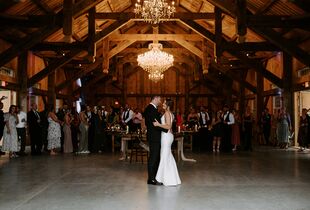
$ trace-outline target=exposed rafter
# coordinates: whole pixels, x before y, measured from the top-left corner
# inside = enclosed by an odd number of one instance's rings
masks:
[[[57,25],[45,25],[48,26],[44,28],[36,31],[21,39],[19,43],[17,43],[11,47],[0,54],[0,67],[7,63],[15,57],[28,50],[37,44],[41,42],[49,36],[54,33],[61,29],[61,26]],[[75,4],[73,10],[73,17],[75,18],[79,16],[87,11],[91,8],[95,6],[103,0],[82,0]],[[63,11],[62,10],[56,14],[57,17],[61,17],[63,15]]]
[[[284,38],[272,29],[255,27],[248,24],[248,27],[252,30],[260,35],[264,38],[272,43],[278,47],[282,50],[286,52],[290,55],[296,58],[303,63],[309,66],[310,60],[310,55],[306,52],[297,46],[292,44],[290,41]],[[212,0],[208,0],[209,2],[218,7],[224,11],[228,14],[235,18],[236,16],[236,5],[227,0],[221,1]],[[306,23],[309,28],[309,21]],[[270,18],[269,21],[273,21]]]
[[[136,17],[135,13],[131,12],[113,12],[111,13],[96,13],[95,18],[98,19],[105,19],[103,20],[110,19],[116,19],[118,20],[124,18],[130,18],[134,20],[140,20],[142,21],[143,19],[136,18]],[[173,17],[170,19],[169,20],[171,21],[182,18],[183,19],[205,19],[203,20],[210,19],[214,19],[214,13],[193,13],[187,12],[189,13],[176,12],[178,13],[174,13]]]
[[[82,52],[82,50],[78,49],[74,49],[76,50],[73,50],[68,54],[64,57],[55,61],[50,64],[44,69],[39,72],[29,79],[28,86],[29,87],[33,86],[33,85],[41,80],[49,74],[68,63],[76,56]],[[117,21],[112,24],[108,27],[102,31],[101,30],[100,35],[96,36],[97,40],[103,39],[109,35],[114,31],[121,27],[128,22],[128,19],[122,19],[124,20]],[[89,41],[87,39],[83,41],[83,44],[85,44]]]
[[[254,70],[262,73],[264,77],[279,87],[283,87],[282,80],[272,73],[266,69],[259,63],[257,61],[253,61],[249,58],[243,53],[232,50],[228,50],[228,52],[234,56],[239,59],[245,64],[254,69]],[[182,20],[182,22],[200,34],[207,39],[212,40],[210,41],[215,42],[215,35],[211,32],[195,22],[190,20]],[[222,39],[222,43],[227,44],[227,42],[224,38],[220,38]]]

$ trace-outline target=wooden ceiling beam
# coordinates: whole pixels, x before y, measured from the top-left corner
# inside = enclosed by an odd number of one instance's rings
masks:
[[[76,49],[87,50],[87,45],[86,45],[82,42],[77,41],[72,43],[60,42],[44,42],[36,44],[35,46],[30,49],[33,51],[64,51]]]
[[[48,95],[48,91],[46,90],[44,90],[36,88],[32,88],[28,91],[31,92],[28,94],[33,95],[46,96]],[[68,95],[57,93],[56,94],[56,98],[63,99],[68,99],[69,97],[73,97]]]
[[[34,4],[47,14],[54,14],[54,10],[51,9],[44,1],[38,0],[31,0]]]
[[[281,79],[274,74],[263,67],[262,64],[249,58],[243,53],[233,50],[228,50],[229,53],[239,59],[245,64],[254,70],[262,73],[264,77],[279,87],[283,87],[283,83]],[[187,20],[180,21],[195,31],[200,34],[207,39],[211,40],[209,41],[215,42],[215,36],[213,33],[206,29],[204,27],[193,21]],[[222,44],[223,42],[225,46],[227,42],[224,38],[223,38],[222,39]]]
[[[51,62],[49,65],[42,70],[37,73],[28,80],[28,88],[32,87],[35,84],[41,80],[48,75],[54,72],[55,70],[60,68],[71,61],[73,58],[81,53],[81,50],[72,50],[72,51],[62,58],[56,60]]]
[[[237,0],[236,4],[238,9],[236,11],[236,23],[238,38],[238,42],[241,43],[245,42],[247,30],[246,20],[247,22],[247,16],[246,11],[247,13],[246,6],[246,0]]]
[[[182,46],[197,56],[202,59],[203,53],[201,50],[189,42],[185,40],[177,38],[175,40],[178,44]]]
[[[249,25],[249,23],[247,23],[248,27],[256,33],[263,37],[263,38],[267,40],[278,47],[285,52],[294,57],[303,63],[309,66],[310,62],[310,55],[306,52],[297,46],[293,44],[287,39],[283,37],[278,33],[272,29],[265,28],[261,28]],[[236,16],[236,6],[227,0],[222,1],[212,0],[208,0],[209,2],[223,10],[228,14],[235,18]],[[307,27],[309,26],[309,22],[308,20]]]
[[[14,58],[24,52],[28,50],[45,39],[52,34],[56,32],[61,29],[61,26],[57,25],[46,25],[46,27],[42,29],[36,31],[23,38],[17,43],[11,47],[0,54],[0,67],[7,63]],[[82,0],[75,4],[74,3],[73,13],[73,17],[75,18],[81,15],[87,11],[91,8],[95,6],[103,0]],[[63,10],[62,10],[56,14],[60,17],[63,15]]]
[[[234,41],[232,42],[228,42],[224,44],[223,45],[223,51],[237,50],[238,51],[254,51],[252,52],[261,51],[278,51],[279,49],[279,48],[269,42],[250,42],[238,43]]]
[[[171,19],[168,20],[172,21],[178,19],[189,19],[193,20],[202,19],[206,20],[211,19],[211,20],[214,19],[214,13],[199,13],[181,12],[176,12]],[[114,19],[118,20],[124,18],[129,18],[137,21],[138,20],[144,20],[140,18],[136,18],[136,16],[134,12],[110,12],[108,13],[96,13],[95,18],[98,19],[105,19],[103,20],[110,19]]]
[[[132,44],[138,40],[126,40],[124,41],[123,41],[120,43],[115,47],[108,52],[108,59],[110,59],[120,52],[127,48],[128,47]]]
[[[56,15],[31,15],[25,16],[27,15],[21,16],[9,15],[5,14],[1,14],[0,17],[0,23],[2,27],[9,27],[28,28],[38,28],[43,27],[49,25],[49,26],[53,26],[60,23],[61,17]]]
[[[289,40],[281,36],[275,31],[273,29],[263,28],[253,28],[252,30],[264,38],[278,47],[285,52],[294,57],[304,64],[308,66],[310,66],[310,56],[308,52],[307,52],[295,45]]]
[[[239,76],[232,72],[231,72],[229,68],[225,67],[214,62],[212,62],[211,65],[211,67],[217,70],[227,76],[236,81],[246,88],[250,90],[251,92],[256,93],[257,93],[257,91],[256,87],[246,81],[242,80]]]
[[[76,56],[82,52],[82,50],[78,49],[77,50],[73,50],[64,57],[56,60],[54,61],[45,68],[33,76],[28,80],[28,87],[30,87],[41,80],[48,75],[52,73],[52,72],[68,63]],[[96,36],[98,40],[102,39],[106,37],[114,31],[128,22],[128,20],[122,19],[124,20],[117,21],[112,24],[102,31],[101,30],[100,35]],[[88,41],[89,40],[85,39],[82,43],[87,45]]]
[[[269,8],[271,8],[273,4],[277,1],[279,0],[268,0],[265,4],[256,11],[256,14],[262,14],[269,10]]]
[[[155,40],[162,41],[173,41],[176,39],[181,39],[191,41],[202,41],[203,39],[202,37],[196,34],[114,34],[110,36],[109,35],[109,40],[114,41],[132,40],[143,41],[151,41]]]
[[[58,92],[65,88],[66,87],[72,84],[72,82],[76,81],[77,79],[82,77],[87,74],[93,71],[99,67],[102,62],[102,59],[99,59],[95,61],[95,63],[88,65],[77,72],[70,78],[58,85],[55,89],[56,92]]]
[[[191,92],[190,97],[219,97],[219,95],[218,94],[210,93],[192,93]],[[146,94],[141,94],[130,93],[126,94],[126,97],[134,97],[143,98],[150,97],[158,95],[159,94],[152,94],[154,93]],[[98,93],[97,92],[96,97],[101,97],[99,98],[106,97],[121,97],[121,94],[109,93]],[[160,96],[165,98],[168,97],[185,97],[185,94],[181,93],[177,94],[177,93],[168,94],[170,93],[161,93]]]
[[[73,96],[77,96],[76,95],[81,93],[81,92],[89,87],[90,87],[103,79],[107,79],[111,77],[109,74],[102,74],[104,73],[100,74],[100,75],[95,77],[95,78],[91,80],[87,83],[73,91]]]
[[[246,18],[246,22],[247,26],[251,27],[276,28],[299,28],[304,29],[309,31],[310,29],[310,15],[306,13],[306,15],[285,16],[273,15],[248,15]]]

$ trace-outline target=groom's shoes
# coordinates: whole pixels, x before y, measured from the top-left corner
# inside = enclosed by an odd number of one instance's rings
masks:
[[[154,185],[158,185],[159,186],[164,184],[162,183],[161,183],[156,180],[149,180],[148,179],[147,184]]]

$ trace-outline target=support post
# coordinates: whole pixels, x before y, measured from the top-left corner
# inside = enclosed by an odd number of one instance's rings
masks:
[[[96,7],[94,7],[90,9],[88,13],[88,41],[89,43],[88,48],[89,60],[92,61],[93,61],[96,56],[96,45],[95,41],[96,35],[96,26],[95,19]]]
[[[26,112],[28,111],[27,102],[27,95],[28,91],[27,86],[27,79],[28,81],[27,69],[28,53],[27,51],[23,53],[18,57],[18,80],[20,85],[20,89],[18,92],[18,103],[20,106],[22,111]]]
[[[258,72],[256,72],[257,80],[257,87],[256,104],[256,114],[257,120],[259,120],[261,116],[261,114],[263,110],[264,100],[263,96],[264,88],[264,79],[262,74]]]
[[[64,0],[63,11],[64,15],[63,28],[63,34],[65,35],[64,40],[66,42],[70,43],[72,42],[73,26],[73,8],[74,0]]]
[[[292,66],[293,68],[292,61],[292,56],[285,52],[283,52],[283,79],[284,85],[283,90],[284,106],[289,114],[291,118],[291,125],[294,125],[294,113],[295,115],[294,108],[294,98],[293,83]]]
[[[217,7],[214,8],[215,16],[215,54],[214,56],[217,62],[218,62],[222,54],[222,10]]]
[[[52,72],[52,73],[48,75],[48,105],[52,105],[55,109],[56,99],[55,84],[56,80],[55,75],[55,71]]]

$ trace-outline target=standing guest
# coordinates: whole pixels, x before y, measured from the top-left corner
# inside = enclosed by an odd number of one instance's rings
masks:
[[[66,114],[67,109],[68,111],[68,106],[67,104],[63,104],[63,107],[59,109],[57,113],[56,114],[56,115],[58,119],[59,120],[63,122],[64,121],[64,117]],[[61,152],[63,152],[64,140],[64,136],[63,127],[61,124]]]
[[[19,154],[20,156],[24,156],[26,155],[25,151],[26,141],[26,130],[27,114],[21,110],[20,106],[17,106],[16,109],[16,111],[18,119],[18,124],[16,126],[17,131],[18,139],[20,142],[21,147],[20,148]]]
[[[48,144],[47,135],[49,123],[48,120],[48,116],[49,110],[48,112],[48,107],[44,107],[46,108],[44,110],[40,112],[40,117],[41,121],[40,124],[42,129],[41,130],[43,146],[44,151],[47,152],[48,152],[48,148],[47,150]]]
[[[102,110],[100,109],[99,108],[96,116],[95,114],[95,129],[94,144],[93,151],[91,152],[98,153],[99,151],[103,151],[103,146],[105,142],[105,137],[104,132],[106,127],[105,120],[104,116],[102,114]]]
[[[64,135],[64,139],[63,152],[66,153],[72,153],[73,151],[72,139],[71,132],[71,125],[72,119],[71,115],[70,110],[67,109],[64,118],[63,131]]]
[[[236,151],[238,146],[240,145],[240,119],[239,115],[236,110],[232,110],[234,111],[232,112],[234,116],[235,122],[232,126],[232,135],[231,142],[234,147],[233,146],[233,151]]]
[[[263,130],[264,138],[266,142],[266,145],[269,145],[270,143],[271,124],[271,115],[269,113],[269,109],[267,108],[265,108],[261,119],[262,126]]]
[[[133,124],[132,128],[133,127],[132,131],[142,130],[141,129],[141,125],[143,118],[141,113],[140,113],[138,108],[136,108],[133,115],[132,119],[133,123]]]
[[[277,118],[278,123],[277,126],[277,138],[279,145],[281,149],[286,149],[288,148],[289,138],[289,132],[291,127],[291,123],[289,114],[286,112],[286,108],[284,106],[282,109],[281,107],[279,114]]]
[[[253,124],[254,120],[252,112],[250,107],[247,107],[243,119],[243,123],[244,141],[244,149],[247,151],[252,151],[252,136]]]
[[[60,148],[61,146],[61,128],[60,124],[62,124],[62,123],[57,117],[55,113],[54,107],[52,104],[49,108],[48,119],[49,124],[48,131],[48,137],[47,135],[48,143],[48,148],[50,151],[50,155],[55,155],[57,154],[55,150],[57,149],[55,148]]]
[[[18,152],[18,138],[17,134],[16,125],[18,123],[18,119],[16,114],[16,110],[14,105],[11,105],[9,109],[9,112],[4,115],[5,127],[4,126],[3,137],[3,144],[2,151],[4,152],[8,151],[9,153],[9,157],[12,158],[17,157],[19,156],[15,153]]]
[[[201,106],[200,108],[200,112],[198,113],[199,119],[199,123],[201,127],[203,127],[207,126],[207,125],[210,120],[210,118],[208,112],[206,112],[206,110],[204,106]]]
[[[88,125],[89,125],[88,130],[88,151],[92,152],[93,148],[95,133],[95,119],[96,115],[95,110],[96,112],[95,107],[92,108],[91,106],[87,105],[86,108],[86,113]]]
[[[42,143],[41,135],[42,137],[41,124],[41,119],[39,114],[37,110],[37,104],[33,103],[31,106],[31,110],[27,113],[27,117],[28,121],[30,138],[31,144],[31,155],[41,155]]]
[[[277,146],[278,142],[277,141],[277,127],[278,121],[277,123],[278,110],[274,109],[273,112],[273,114],[271,116],[271,125],[270,140],[270,144],[273,146]]]
[[[81,107],[81,112],[79,114],[80,123],[79,128],[80,132],[79,139],[79,153],[89,153],[88,148],[88,129],[89,127],[86,112],[86,108],[83,104]]]
[[[0,100],[0,140],[1,140],[3,136],[3,132],[5,124],[4,120],[3,105],[3,104]],[[0,156],[5,154],[4,152],[0,151]]]
[[[79,115],[74,109],[72,115],[71,129],[71,133],[73,149],[73,152],[78,152],[78,135],[80,131],[79,130],[80,121],[79,119]]]
[[[223,110],[223,132],[224,134],[222,140],[222,147],[223,151],[230,152],[232,148],[231,142],[232,126],[235,122],[235,120],[233,114],[230,112],[229,107],[228,105],[224,105]]]
[[[307,146],[308,146],[309,138],[308,128],[310,121],[309,123],[309,118],[307,116],[307,109],[303,108],[302,111],[302,115],[300,117],[299,125],[298,138],[298,142],[300,147],[299,151],[304,151]]]
[[[197,126],[199,122],[199,116],[196,111],[192,106],[190,109],[190,112],[187,118],[187,121],[189,125],[189,128],[193,128],[196,124]]]
[[[105,106],[101,106],[101,113],[105,120],[106,118],[107,120],[108,115],[108,111],[107,111]]]
[[[223,132],[223,123],[222,112],[220,109],[216,114],[212,121],[212,126],[213,144],[213,152],[220,152],[221,138],[222,140]]]
[[[133,117],[134,113],[130,108],[128,104],[126,104],[122,114],[122,123],[124,127],[129,126],[129,130],[131,131],[133,126]]]

